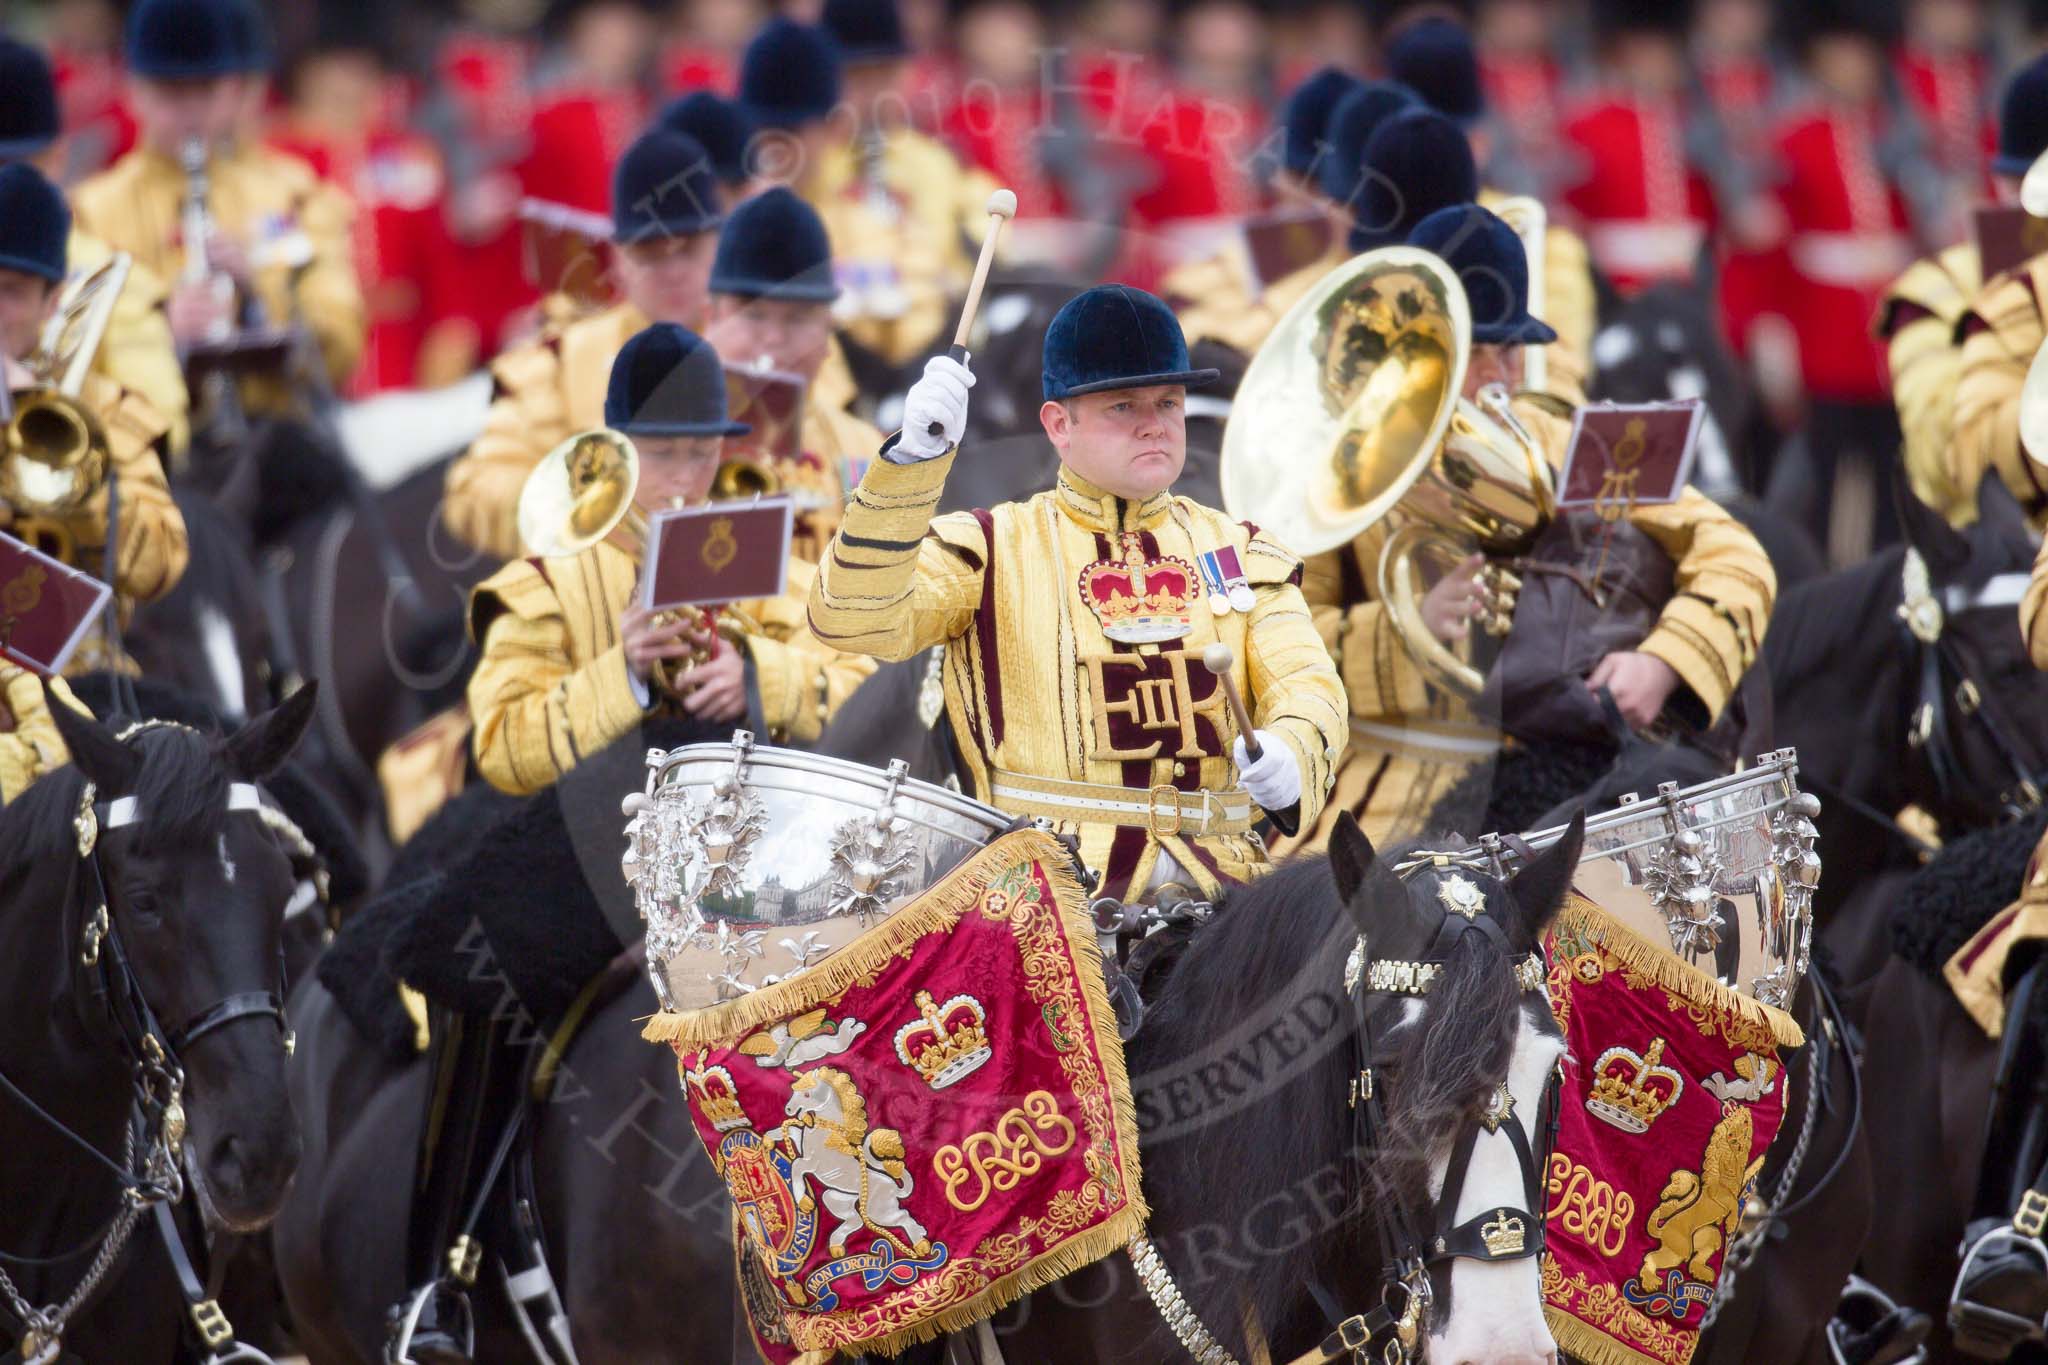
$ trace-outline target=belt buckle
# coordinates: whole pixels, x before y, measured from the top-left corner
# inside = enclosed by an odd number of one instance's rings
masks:
[[[1147,819],[1149,831],[1154,838],[1162,838],[1180,834],[1185,814],[1180,804],[1181,792],[1169,783],[1160,783],[1149,790],[1147,802]],[[1162,796],[1171,804],[1167,807],[1172,817],[1172,825],[1166,829],[1161,827],[1161,808]]]
[[[2012,1219],[2013,1228],[2025,1237],[2039,1238],[2048,1226],[2048,1196],[2036,1189],[2028,1189],[2023,1196],[2019,1207]]]

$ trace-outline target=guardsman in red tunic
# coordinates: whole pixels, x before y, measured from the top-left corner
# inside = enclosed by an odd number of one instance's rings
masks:
[[[1711,117],[1689,94],[1690,76],[1684,45],[1690,7],[1680,4],[1649,6],[1609,0],[1594,7],[1599,64],[1597,85],[1567,107],[1563,137],[1569,152],[1562,199],[1580,223],[1594,264],[1625,296],[1664,282],[1693,283],[1714,225],[1715,201],[1690,143]]]
[[[1950,203],[1959,208],[1975,199],[1984,186],[1983,160],[1995,87],[1993,67],[1987,51],[1987,15],[1982,0],[1912,0],[1906,6],[1906,34],[1894,57],[1899,90],[1919,121],[1928,157],[1957,196]],[[1955,230],[1967,229],[1958,213]]]
[[[431,141],[404,128],[396,84],[386,73],[378,10],[358,11],[329,8],[321,11],[320,28],[309,48],[294,59],[284,73],[285,108],[265,139],[270,146],[303,159],[321,178],[350,196],[358,207],[352,240],[369,316],[364,355],[349,389],[356,396],[419,384],[417,366],[425,325],[420,286],[445,184],[439,153]]]
[[[1802,489],[1793,471],[1783,466],[1772,475],[1777,495],[1802,506],[1810,532],[1840,562],[1850,562],[1896,535],[1887,489],[1899,439],[1881,348],[1868,330],[1886,288],[1915,255],[1906,200],[1886,146],[1893,118],[1883,99],[1886,58],[1884,16],[1866,13],[1854,0],[1789,8],[1784,15],[1811,86],[1810,95],[1783,118],[1774,137],[1779,177],[1774,193],[1783,217],[1783,234],[1775,247],[1766,314],[1750,324],[1749,350],[1762,382],[1782,386],[1789,370],[1803,388],[1809,478]],[[1837,480],[1845,461],[1861,478]]]
[[[596,214],[608,211],[612,169],[646,121],[650,109],[639,79],[656,35],[649,8],[636,0],[557,0],[548,17],[548,26],[560,32],[562,61],[533,111],[530,149],[521,166],[522,190],[530,197]]]

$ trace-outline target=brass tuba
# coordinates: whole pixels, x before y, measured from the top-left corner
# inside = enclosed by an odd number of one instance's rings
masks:
[[[0,497],[14,510],[13,534],[70,562],[74,555],[72,536],[59,520],[87,502],[105,482],[111,457],[102,422],[79,398],[131,269],[131,256],[119,252],[93,270],[73,276],[67,283],[34,351],[24,363],[38,381],[31,388],[6,394],[4,435],[0,435]]]
[[[639,479],[639,452],[627,436],[610,428],[594,428],[568,437],[546,455],[526,479],[517,507],[517,526],[529,552],[547,558],[575,555],[622,531],[631,544],[623,547],[644,565],[648,521],[635,502]],[[652,672],[655,685],[671,696],[677,695],[682,674],[710,657],[710,650],[701,646],[684,658],[657,660]],[[730,606],[715,613],[699,608],[685,608],[731,641],[755,627],[745,614]],[[666,620],[681,613],[663,613]]]
[[[1461,397],[1471,345],[1469,307],[1456,273],[1433,253],[1404,245],[1367,252],[1327,274],[1282,318],[1245,373],[1223,435],[1220,472],[1224,503],[1231,515],[1256,523],[1300,555],[1335,550],[1383,523],[1387,532],[1377,568],[1377,587],[1409,652],[1430,680],[1460,696],[1477,697],[1484,678],[1426,630],[1419,610],[1423,561],[1442,568],[1475,551],[1487,555],[1488,633],[1505,635],[1518,582],[1503,561],[1525,549],[1549,520],[1555,507],[1554,479],[1540,445],[1511,413],[1506,392],[1490,385],[1474,403]]]

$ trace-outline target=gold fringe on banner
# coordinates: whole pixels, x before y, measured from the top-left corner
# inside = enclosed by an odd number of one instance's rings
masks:
[[[1555,1307],[1545,1305],[1544,1313],[1551,1335],[1560,1352],[1585,1365],[1669,1365],[1664,1361],[1631,1348]]]
[[[1715,980],[1681,959],[1667,947],[1661,947],[1637,935],[1589,899],[1573,891],[1559,914],[1553,932],[1568,935],[1577,934],[1593,941],[1622,961],[1629,970],[1649,976],[1655,984],[1701,1006],[1720,1009],[1767,1028],[1780,1047],[1799,1048],[1806,1042],[1803,1030],[1789,1014]]]
[[[1051,884],[1063,939],[1073,960],[1088,1018],[1088,1029],[1112,1099],[1125,1207],[1096,1225],[922,1321],[879,1336],[826,1343],[822,1338],[831,1318],[784,1317],[797,1346],[858,1348],[872,1354],[894,1354],[904,1347],[972,1326],[1023,1296],[1118,1251],[1143,1230],[1150,1213],[1142,1194],[1137,1120],[1121,1042],[1116,1029],[1093,927],[1085,912],[1086,893],[1072,873],[1067,848],[1049,833],[1029,828],[1000,837],[924,893],[828,959],[798,976],[747,996],[698,1010],[656,1014],[647,1023],[642,1038],[680,1048],[729,1045],[742,1036],[811,1010],[879,972],[929,934],[947,931],[978,905],[992,878],[1027,861],[1043,867]]]

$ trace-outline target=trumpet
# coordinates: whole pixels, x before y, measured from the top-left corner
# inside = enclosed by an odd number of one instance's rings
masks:
[[[618,431],[599,427],[567,437],[540,461],[523,485],[516,514],[520,535],[529,551],[546,558],[574,555],[620,533],[628,543],[622,546],[644,565],[648,522],[635,500],[639,484],[639,453],[630,439]],[[664,623],[695,614],[705,635],[719,635],[735,645],[746,634],[760,632],[759,624],[735,605],[715,609],[687,607],[661,613]],[[713,657],[715,643],[694,644],[689,656],[657,660],[651,672],[654,685],[671,697],[679,696],[682,674]],[[749,461],[727,461],[714,481],[714,496],[721,480],[733,485],[745,478],[773,478],[773,474]]]
[[[1445,566],[1477,550],[1489,560],[1480,580],[1487,599],[1486,634],[1506,635],[1520,585],[1507,562],[1527,548],[1555,514],[1554,478],[1540,445],[1511,411],[1506,390],[1490,385],[1471,401],[1461,396],[1471,347],[1470,307],[1456,273],[1430,252],[1400,245],[1365,253],[1331,272],[1289,310],[1248,366],[1223,435],[1220,483],[1230,515],[1254,522],[1302,555],[1337,549],[1383,523],[1390,531],[1381,548],[1375,580],[1397,632],[1419,668],[1439,687],[1470,700],[1483,691],[1484,677],[1428,631],[1418,605],[1423,560]]]
[[[79,398],[133,264],[126,253],[118,253],[99,266],[68,281],[34,351],[23,363],[38,381],[30,389],[5,394],[5,427],[0,433],[0,495],[14,511],[13,534],[67,562],[75,562],[75,541],[62,519],[88,501],[106,481],[111,457],[107,437],[98,416]]]

